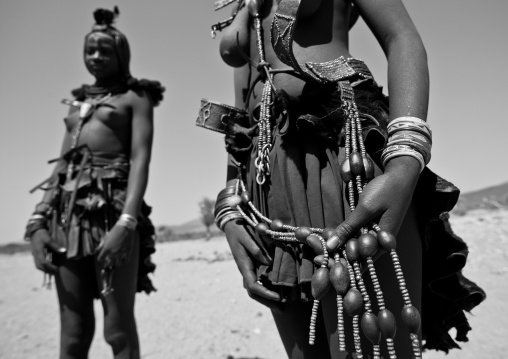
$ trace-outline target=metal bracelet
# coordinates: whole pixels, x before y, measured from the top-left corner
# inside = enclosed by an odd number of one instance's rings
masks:
[[[116,224],[126,228],[126,229],[131,230],[135,230],[137,226],[138,222],[136,218],[133,216],[129,214],[121,214],[118,220],[117,220]]]

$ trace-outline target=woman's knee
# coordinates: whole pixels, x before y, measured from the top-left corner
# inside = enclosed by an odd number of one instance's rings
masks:
[[[74,314],[62,314],[61,319],[61,358],[87,358],[89,349],[94,336],[95,326],[95,321],[93,315],[89,316],[79,316]]]
[[[110,328],[110,329],[104,331],[104,338],[106,342],[110,345],[114,353],[121,352],[124,348],[128,346],[129,342],[130,342],[128,333],[122,330],[114,329]]]
[[[105,317],[104,326],[104,339],[112,348],[115,353],[120,352],[127,347],[137,346],[137,333],[134,315],[122,315],[121,318],[113,318],[110,316]]]

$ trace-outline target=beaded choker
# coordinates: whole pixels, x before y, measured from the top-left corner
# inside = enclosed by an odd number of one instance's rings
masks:
[[[128,85],[125,83],[120,83],[122,84],[118,84],[102,87],[104,86],[87,86],[85,89],[85,93],[87,97],[93,97],[101,95],[113,94],[124,93],[128,91]]]

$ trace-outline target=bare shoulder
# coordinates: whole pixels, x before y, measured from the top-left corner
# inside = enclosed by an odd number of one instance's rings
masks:
[[[410,32],[416,32],[416,29],[402,1],[403,0],[378,0],[374,1],[370,0],[352,0],[364,20],[377,37],[382,40],[398,34]]]
[[[137,90],[129,89],[122,97],[132,105],[130,106],[146,106],[153,107],[153,102],[147,90],[141,89]]]

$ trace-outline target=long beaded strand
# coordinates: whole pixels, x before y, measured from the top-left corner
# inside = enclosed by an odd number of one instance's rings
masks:
[[[259,13],[264,1],[262,0],[246,0],[246,5],[250,14],[253,18],[254,27],[256,32],[256,41],[259,58],[259,62],[257,69],[264,78],[264,84],[262,92],[261,101],[260,116],[258,126],[259,131],[257,148],[258,148],[255,164],[257,170],[256,181],[259,185],[263,185],[270,174],[269,160],[269,156],[272,146],[271,112],[272,102],[273,75],[270,71],[270,64],[266,62],[262,29],[261,20]]]
[[[377,231],[377,236],[371,235],[365,227],[359,239],[359,252],[366,259],[370,276],[372,280],[379,308],[378,322],[380,330],[386,340],[390,359],[397,359],[393,341],[396,330],[395,316],[385,307],[382,291],[375,270],[373,257],[378,248],[378,242],[390,253],[404,302],[402,314],[403,321],[410,331],[410,338],[415,358],[421,358],[421,352],[418,335],[421,319],[418,311],[411,303],[395,248],[395,237],[380,228],[376,223],[371,226]],[[349,85],[345,83],[339,83],[344,103],[343,108],[347,118],[346,131],[346,159],[341,167],[341,173],[348,184],[350,207],[352,211],[356,208],[354,203],[368,181],[373,178],[373,166],[371,160],[367,157],[363,141],[361,125],[356,104],[350,100]],[[376,332],[376,323],[372,321],[364,326],[364,332]],[[366,178],[362,182],[362,172]],[[379,233],[383,234],[380,240]],[[352,182],[356,183],[355,189]],[[361,152],[357,151],[359,146]],[[375,345],[374,350],[378,350]]]
[[[422,355],[418,333],[419,333],[421,325],[421,319],[419,311],[413,306],[407,288],[397,252],[396,251],[396,239],[394,235],[382,230],[377,224],[373,224],[373,227],[376,232],[378,242],[383,249],[389,253],[393,264],[396,276],[403,299],[404,305],[401,315],[403,321],[410,333],[410,339],[412,343],[413,352],[416,359],[422,358]]]
[[[244,183],[239,177],[235,186],[236,191],[241,188],[242,192],[240,195],[237,191],[229,200],[230,207],[238,211],[246,221],[250,225],[261,235],[267,235],[279,241],[293,243],[306,243],[318,251],[323,251],[323,260],[321,266],[315,272],[311,281],[311,288],[314,299],[310,323],[309,336],[309,344],[314,344],[315,338],[315,325],[317,317],[320,299],[327,293],[331,284],[329,276],[328,265],[328,252],[325,240],[322,235],[324,229],[307,227],[303,226],[299,227],[295,227],[283,224],[280,220],[271,220],[265,216],[255,207],[250,198]],[[251,217],[241,206],[242,202],[247,208],[252,215]]]

